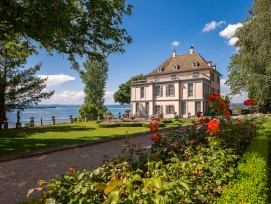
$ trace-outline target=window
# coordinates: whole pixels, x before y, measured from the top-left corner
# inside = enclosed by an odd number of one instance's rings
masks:
[[[163,86],[156,86],[154,87],[155,89],[155,96],[158,97],[162,97],[163,95]]]
[[[198,78],[199,76],[199,72],[194,72],[192,76],[194,77],[192,78]]]
[[[178,65],[174,64],[173,67],[174,72],[175,71],[179,69],[181,67]]]
[[[166,86],[166,96],[174,96],[175,94],[174,85],[170,85]]]
[[[196,113],[200,111],[201,113],[201,101],[195,101],[195,113]]]
[[[159,105],[155,105],[155,114],[163,113],[163,106]]]
[[[139,113],[139,102],[136,102],[136,113]]]
[[[166,108],[166,114],[174,114],[175,110],[175,109],[174,105],[167,105]]]
[[[220,84],[220,76],[217,76],[217,83]]]
[[[148,115],[149,113],[149,102],[146,102],[145,105],[145,114]]]
[[[141,98],[144,98],[144,89],[145,91],[144,87],[140,87],[140,94]]]
[[[163,70],[164,72],[164,68],[163,67],[159,67],[158,69],[158,73],[162,72]]]
[[[211,93],[212,95],[215,91],[215,89],[213,88],[211,88]]]
[[[181,104],[181,114],[184,115],[186,114],[186,101],[182,101]]]
[[[198,66],[198,62],[195,62],[195,60],[192,64],[193,69],[194,68],[197,68]]]
[[[211,80],[214,81],[214,77],[215,79],[214,74],[214,73],[211,73]]]
[[[188,83],[188,97],[193,97],[193,83]]]
[[[171,79],[173,80],[176,79],[176,75],[171,75]]]
[[[204,98],[206,99],[209,95],[209,85],[208,84],[204,84],[204,92],[203,90],[204,94]]]

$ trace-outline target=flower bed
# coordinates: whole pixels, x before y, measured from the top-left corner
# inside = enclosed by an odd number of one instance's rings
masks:
[[[226,111],[227,106],[218,103],[222,96],[218,95],[209,98],[213,108],[220,108],[218,113],[224,117],[210,118],[200,118],[200,113],[196,114],[199,118],[196,120],[192,121],[193,125],[172,130],[163,136],[158,132],[160,118],[153,120],[150,124],[150,130],[155,133],[150,139],[154,141],[150,151],[145,150],[142,146],[142,143],[132,144],[127,143],[127,146],[123,149],[122,154],[94,171],[85,171],[81,172],[73,168],[68,173],[57,180],[53,180],[47,186],[45,181],[39,181],[40,186],[38,190],[45,190],[44,194],[35,202],[72,203],[211,203],[216,201],[227,187],[229,182],[236,173],[236,169],[237,163],[256,134],[257,129],[262,122],[261,117],[245,117],[241,119],[231,119]],[[241,160],[246,160],[247,156]]]

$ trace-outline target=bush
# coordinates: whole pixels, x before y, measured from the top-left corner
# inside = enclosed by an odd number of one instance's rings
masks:
[[[143,127],[149,128],[150,127],[150,123],[143,123],[142,126]],[[166,127],[166,125],[162,122],[160,122],[159,125],[159,127]]]
[[[142,123],[120,123],[120,127],[142,127]]]
[[[170,120],[164,120],[161,122],[166,123],[172,123],[174,121]]]
[[[100,128],[109,128],[120,127],[120,124],[119,123],[105,124],[100,123],[98,126]]]
[[[101,120],[96,120],[96,123],[99,124],[103,121]]]
[[[267,135],[262,135],[262,134],[257,137],[249,147],[239,162],[237,169],[237,173],[235,177],[231,180],[228,188],[223,192],[222,197],[218,199],[218,203],[224,204],[225,203],[254,203],[263,204],[268,203],[267,189],[268,177],[268,140]]]

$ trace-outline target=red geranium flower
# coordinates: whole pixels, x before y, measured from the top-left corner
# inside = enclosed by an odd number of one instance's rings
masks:
[[[160,141],[162,139],[162,135],[158,134],[153,136],[150,138],[150,139],[154,141]]]
[[[160,122],[160,118],[156,117],[158,118],[153,119],[156,120],[158,122]]]
[[[251,98],[250,101],[252,105],[256,104],[256,99],[255,98]]]
[[[70,173],[75,173],[75,168],[73,167],[70,168]]]
[[[235,123],[238,125],[242,124],[241,123],[241,121],[239,120]]]
[[[195,143],[195,142],[194,138],[192,141],[191,139],[191,143]]]
[[[209,121],[207,129],[211,131],[221,132],[220,131],[218,124],[218,121],[214,119]]]
[[[246,100],[245,102],[244,100],[244,105],[246,106],[250,106],[251,105],[251,101],[250,100]]]
[[[198,118],[201,116],[202,112],[198,111],[196,114]]]
[[[230,111],[226,111],[225,116],[230,116]]]
[[[142,142],[137,142],[138,145],[142,145],[144,143]]]

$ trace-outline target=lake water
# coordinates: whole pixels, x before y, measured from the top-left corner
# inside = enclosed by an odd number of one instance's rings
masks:
[[[56,123],[64,123],[69,122],[69,118],[71,114],[74,117],[78,116],[80,105],[39,105],[39,106],[28,109],[23,110],[20,115],[21,119],[22,126],[24,126],[24,124],[29,122],[31,117],[34,117],[35,123],[35,125],[40,125],[41,121],[41,117],[43,125],[50,124],[51,124],[51,117],[54,115],[56,119]],[[118,117],[119,113],[124,114],[125,110],[130,109],[130,105],[125,104],[127,105],[106,105],[109,110],[111,111],[114,116],[114,117]],[[9,128],[14,128],[16,123],[17,117],[17,110],[13,111],[15,112],[8,112],[7,115],[8,120],[9,124]]]

